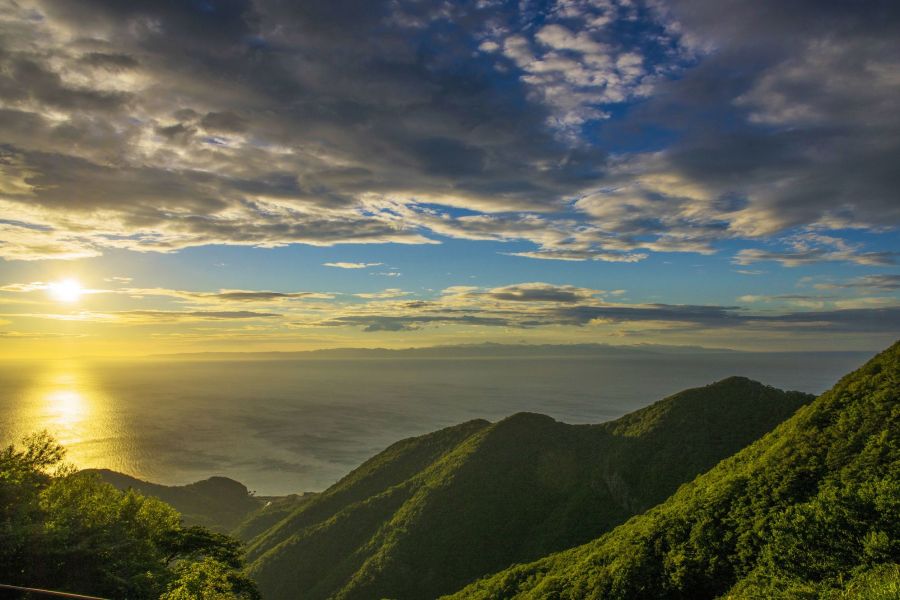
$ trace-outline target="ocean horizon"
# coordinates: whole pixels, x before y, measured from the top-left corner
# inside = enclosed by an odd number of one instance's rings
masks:
[[[343,358],[239,360],[109,360],[0,363],[0,436],[7,443],[33,431],[47,429],[69,449],[68,460],[80,468],[108,468],[160,484],[183,484],[217,475],[235,478],[262,496],[322,490],[395,441],[474,419],[498,420],[518,412],[539,412],[568,423],[597,423],[611,420],[687,388],[701,386],[732,375],[745,376],[779,388],[820,393],[872,355],[866,352],[779,353],[705,352],[644,352],[583,356],[411,358]]]

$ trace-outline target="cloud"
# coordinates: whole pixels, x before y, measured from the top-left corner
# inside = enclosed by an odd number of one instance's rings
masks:
[[[485,296],[497,300],[520,302],[542,302],[571,303],[582,302],[590,299],[596,295],[598,291],[566,285],[559,286],[543,283],[527,283],[496,288],[486,291]]]
[[[379,292],[361,293],[353,294],[357,297],[367,299],[393,299],[409,295],[412,293],[395,288],[390,288]]]
[[[451,315],[411,316],[359,315],[338,317],[320,322],[319,326],[361,326],[365,332],[385,332],[412,331],[429,324],[446,324],[480,326],[515,326],[512,322],[502,318],[467,315],[455,316]]]
[[[0,330],[0,338],[17,339],[50,339],[73,338],[81,338],[88,337],[84,334],[55,332],[34,332],[6,331]]]
[[[118,289],[101,291],[107,293],[125,295],[137,298],[149,296],[177,298],[183,300],[205,303],[229,302],[260,303],[278,303],[284,301],[310,299],[330,299],[335,297],[331,294],[316,292],[280,292],[260,290],[231,290],[225,289],[214,292],[208,292],[181,290],[162,288],[118,288]]]
[[[401,301],[396,298],[375,298],[373,303],[332,306],[324,316],[309,315],[303,320],[291,321],[292,327],[357,327],[366,332],[408,332],[430,327],[531,329],[569,327],[577,328],[598,327],[620,332],[636,327],[654,326],[661,329],[695,333],[720,331],[781,333],[786,332],[821,334],[832,331],[849,333],[892,332],[900,334],[900,300],[887,298],[869,300],[798,294],[786,294],[774,296],[749,295],[739,299],[746,304],[777,302],[805,310],[780,309],[752,310],[742,306],[686,305],[655,303],[625,303],[604,301],[601,297],[621,295],[592,289],[528,282],[493,288],[455,286],[444,289],[438,297],[429,300]],[[884,324],[882,330],[875,327],[879,320]]]
[[[344,269],[363,269],[375,266],[379,266],[383,264],[379,262],[370,263],[360,262],[327,262],[322,264],[325,266]]]
[[[894,201],[897,180],[892,167],[900,151],[897,141],[900,81],[894,76],[900,66],[896,30],[900,14],[895,3],[874,2],[870,11],[859,11],[847,4],[802,1],[786,4],[775,1],[723,3],[707,0],[688,0],[659,6],[687,37],[710,49],[693,68],[684,70],[678,79],[657,81],[653,96],[616,127],[622,132],[661,127],[679,138],[661,150],[632,155],[621,164],[623,178],[647,192],[657,193],[661,202],[680,212],[687,197],[696,222],[725,221],[730,237],[769,237],[793,228],[815,225],[826,229],[894,227],[900,218],[900,209]],[[677,182],[677,188],[658,185],[659,180]],[[733,125],[724,129],[719,126],[726,121]]]
[[[647,95],[651,91],[654,78],[676,66],[656,59],[663,51],[670,60],[680,41],[651,11],[646,13],[643,25],[630,40],[603,26],[613,21],[632,19],[627,3],[609,3],[604,6],[558,2],[538,28],[533,21],[513,20],[504,27],[495,26],[478,48],[491,56],[498,52],[518,70],[521,82],[527,86],[530,97],[548,107],[547,124],[558,132],[562,138],[573,142],[580,139],[583,127],[592,122],[609,118],[610,114],[604,107],[618,104]],[[498,61],[497,67],[505,71],[510,65]]]
[[[222,289],[214,292],[194,291],[163,288],[146,288],[120,287],[112,289],[83,289],[81,294],[124,296],[133,298],[154,297],[164,297],[200,303],[277,303],[294,300],[328,300],[334,298],[333,294],[306,291],[286,292],[259,290]],[[44,282],[30,282],[28,283],[12,283],[0,287],[0,292],[13,293],[29,293],[46,291],[55,284]],[[126,284],[131,282],[131,278],[123,277],[113,277],[106,280],[115,283]]]
[[[839,238],[815,233],[807,233],[794,236],[785,240],[789,249],[772,251],[757,249],[743,249],[736,254],[734,262],[742,266],[765,261],[776,261],[787,267],[796,267],[801,265],[822,262],[847,262],[862,265],[875,266],[894,265],[900,256],[900,252],[887,251],[881,252],[871,252],[863,251],[858,244],[851,244]]]
[[[28,283],[13,283],[0,286],[0,292],[17,293],[28,293],[47,290],[50,284],[43,282],[30,282]]]
[[[351,294],[328,294],[316,292],[276,292],[261,290],[190,291],[161,288],[119,288],[93,291],[90,302],[65,312],[58,306],[45,313],[15,307],[44,304],[28,300],[28,294],[42,293],[47,284],[40,282],[6,284],[0,289],[14,312],[0,314],[14,330],[27,331],[20,323],[32,319],[103,325],[161,326],[152,333],[167,336],[166,325],[196,323],[198,328],[184,334],[193,339],[217,340],[228,333],[221,330],[228,323],[239,323],[233,334],[255,339],[288,340],[298,330],[329,330],[340,336],[358,330],[368,333],[397,334],[428,329],[456,336],[497,330],[534,332],[538,335],[624,335],[635,331],[696,336],[710,335],[757,336],[829,336],[835,334],[900,336],[900,299],[890,295],[899,288],[895,275],[885,274],[854,278],[845,282],[814,284],[817,289],[876,289],[890,293],[858,297],[824,293],[744,294],[735,305],[705,305],[626,301],[623,290],[606,290],[544,282],[521,282],[498,286],[459,285],[415,295],[397,288]]]
[[[837,240],[843,230],[894,232],[900,217],[896,168],[900,151],[899,8],[892,2],[875,0],[870,11],[839,2],[609,1],[568,0],[534,5],[342,0],[310,6],[266,0],[234,0],[226,3],[66,0],[38,0],[10,5],[0,25],[0,255],[5,260],[84,259],[115,249],[161,253],[217,243],[261,247],[363,243],[427,244],[449,239],[526,243],[511,253],[524,258],[637,262],[654,253],[683,252],[709,254],[737,246],[738,265],[771,259],[787,266],[828,260],[873,265],[894,264],[896,253],[870,250],[865,243],[795,248],[797,232],[817,231]]]
[[[833,289],[854,289],[859,288],[881,290],[887,291],[900,290],[900,275],[894,274],[879,274],[860,277],[843,283],[825,283],[813,284],[816,289],[830,290]]]
[[[900,332],[900,306],[892,299],[871,303],[875,308],[868,306],[770,314],[751,313],[734,306],[703,306],[658,304],[640,305],[597,304],[570,306],[563,305],[539,311],[518,311],[506,309],[463,309],[430,305],[415,305],[414,311],[427,310],[427,314],[397,314],[396,308],[389,314],[372,313],[339,315],[315,322],[300,322],[293,325],[329,327],[356,326],[367,332],[400,332],[417,330],[427,326],[468,326],[531,329],[545,327],[627,326],[644,323],[654,323],[660,326],[676,326],[683,331],[691,330],[695,332],[720,330],[745,331],[791,331],[811,333],[846,332],[860,333],[881,332]]]
[[[741,302],[750,304],[757,303],[771,303],[782,304],[790,306],[814,309],[822,309],[829,305],[838,308],[847,308],[849,303],[859,304],[851,300],[847,299],[840,300],[835,296],[796,294],[760,295],[754,295],[742,295],[737,299]]]
[[[209,321],[247,320],[279,318],[281,314],[250,311],[177,311],[155,310],[132,310],[128,311],[118,311],[108,314],[113,321],[138,323]]]
[[[333,297],[332,295],[312,292],[283,292],[261,291],[233,290],[223,290],[217,293],[198,293],[190,294],[189,297],[200,299],[212,299],[225,301],[248,302],[262,302],[295,299],[329,299]]]

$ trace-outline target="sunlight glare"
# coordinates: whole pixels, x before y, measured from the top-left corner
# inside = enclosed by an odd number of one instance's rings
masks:
[[[55,417],[55,422],[59,425],[70,428],[77,425],[83,420],[89,409],[87,400],[81,392],[72,389],[54,390],[47,394],[45,398],[46,403],[49,410]]]
[[[57,282],[51,283],[47,288],[51,297],[60,302],[71,303],[79,300],[84,291],[80,283],[76,279],[69,278]]]

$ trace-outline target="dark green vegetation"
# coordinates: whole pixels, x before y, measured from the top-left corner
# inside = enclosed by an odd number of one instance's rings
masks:
[[[236,527],[229,533],[233,536],[245,541],[249,541],[262,534],[291,514],[297,509],[311,500],[317,494],[308,492],[301,494],[293,494],[277,497],[268,497],[265,505],[248,516]]]
[[[565,425],[543,415],[521,413],[495,424],[474,421],[394,444],[323,493],[311,498],[250,543],[248,555],[250,570],[267,599],[312,599],[431,598],[453,591],[483,575],[589,541],[666,498],[681,485],[763,435],[813,398],[804,394],[777,390],[743,378],[730,378],[712,385],[682,392],[614,422],[597,425]]]
[[[180,513],[185,524],[202,526],[218,532],[232,535],[243,540],[249,540],[261,534],[313,497],[313,493],[292,494],[285,496],[255,496],[241,483],[229,478],[217,476],[182,486],[168,486],[144,481],[128,475],[107,469],[85,469],[82,473],[92,473],[122,491],[133,490],[143,495],[158,499],[170,505]]]
[[[242,572],[242,547],[236,540],[200,527],[183,527],[180,516],[171,506],[133,491],[122,492],[103,482],[96,474],[78,473],[62,465],[64,450],[45,433],[24,439],[22,448],[10,445],[0,450],[0,583],[43,588],[114,598],[176,600],[258,598],[255,586]]]
[[[900,342],[857,370],[765,437],[682,488],[667,501],[588,544],[524,565],[516,566],[470,586],[451,597],[459,599],[530,598],[579,599],[704,598],[761,599],[850,598],[868,600],[900,599]]]
[[[104,481],[123,491],[132,489],[143,495],[157,498],[170,505],[180,513],[187,524],[204,526],[222,533],[229,533],[253,513],[266,505],[266,500],[252,496],[246,486],[234,480],[224,477],[214,477],[183,486],[167,486],[148,482],[114,471],[103,469],[83,471],[87,473],[95,473]]]

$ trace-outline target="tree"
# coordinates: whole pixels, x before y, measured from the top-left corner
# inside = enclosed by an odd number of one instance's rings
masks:
[[[0,577],[4,583],[61,590],[103,596],[141,599],[164,598],[255,599],[259,597],[253,582],[242,573],[241,545],[235,540],[199,527],[183,528],[180,515],[167,504],[132,491],[120,492],[94,475],[77,472],[63,463],[65,451],[48,433],[44,432],[23,438],[20,448],[12,444],[0,450]]]

